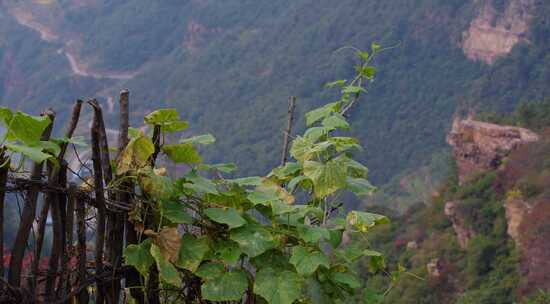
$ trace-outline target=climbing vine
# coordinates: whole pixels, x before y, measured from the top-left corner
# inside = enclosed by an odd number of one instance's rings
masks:
[[[371,64],[373,58],[381,49],[374,43],[370,52],[356,50],[356,55],[360,62],[356,67],[356,75],[351,81],[339,80],[326,85],[330,88],[338,88],[342,94],[339,100],[306,113],[307,131],[293,139],[290,152],[293,159],[274,169],[266,175],[232,179],[223,177],[237,168],[232,164],[204,164],[196,148],[216,141],[211,135],[202,135],[168,143],[167,138],[174,138],[173,134],[186,129],[187,123],[181,120],[175,109],[160,109],[146,116],[144,122],[161,133],[152,137],[136,130],[117,165],[116,175],[134,179],[143,195],[129,215],[138,233],[139,243],[127,246],[124,254],[127,264],[135,267],[143,278],[141,287],[144,293],[151,292],[146,287],[157,270],[163,290],[161,296],[167,303],[185,299],[189,301],[246,301],[250,303],[265,301],[276,304],[307,303],[347,303],[361,295],[362,282],[352,264],[360,258],[370,258],[370,271],[375,272],[385,268],[383,255],[373,249],[341,243],[345,234],[353,239],[356,235],[364,237],[372,227],[390,222],[386,216],[354,210],[346,215],[341,215],[341,193],[348,191],[360,195],[368,195],[376,189],[368,182],[368,168],[353,159],[352,151],[361,149],[359,142],[353,138],[340,135],[351,128],[345,115],[366,90],[367,84],[375,78],[376,70]],[[187,165],[186,173],[174,180],[167,176],[165,168],[153,165],[158,154],[174,163]]]

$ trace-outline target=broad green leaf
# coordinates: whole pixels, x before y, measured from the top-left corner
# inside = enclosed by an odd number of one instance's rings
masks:
[[[187,175],[184,178],[192,183],[185,183],[182,185],[186,188],[191,189],[196,192],[203,193],[207,193],[216,195],[219,194],[216,185],[210,180],[206,178],[195,173],[191,173]]]
[[[342,260],[348,263],[351,263],[360,258],[366,255],[364,249],[359,246],[355,245],[349,245],[335,251],[336,256]]]
[[[56,141],[57,141],[61,143],[72,144],[76,146],[85,147],[87,146],[87,144],[84,137],[82,136],[75,136],[70,138],[64,137],[56,139]]]
[[[275,249],[267,251],[260,255],[256,257],[251,259],[252,264],[256,269],[267,268],[271,268],[276,270],[281,271],[285,270],[294,271],[295,269],[293,265],[289,263],[289,259],[287,256],[287,254]]]
[[[220,302],[223,301],[236,301],[241,299],[248,286],[248,279],[246,273],[238,269],[234,269],[231,271],[222,273],[220,276],[213,278],[207,279],[205,283],[201,287],[201,294],[205,300]]]
[[[368,168],[366,167],[360,163],[344,155],[341,155],[336,158],[333,160],[339,163],[341,165],[347,167],[347,171],[348,173],[351,177],[362,178],[367,178],[368,174]]]
[[[129,127],[128,130],[128,135],[130,139],[131,140],[140,136],[143,134],[141,130],[137,128]]]
[[[179,287],[181,286],[182,282],[181,278],[176,268],[170,262],[167,257],[163,256],[159,247],[155,244],[151,244],[150,253],[154,260],[155,260],[161,281],[162,281],[174,286]]]
[[[305,176],[297,176],[290,180],[290,181],[287,186],[288,190],[290,193],[294,192],[296,188],[299,184],[305,180],[307,180],[307,177]]]
[[[262,182],[262,178],[257,176],[252,176],[254,177],[249,177],[233,179],[227,179],[226,182],[227,182],[239,185],[240,186],[257,186],[261,184]]]
[[[285,202],[288,204],[292,204],[295,202],[295,198],[289,193],[278,183],[271,179],[265,178],[264,178],[259,186],[257,186],[255,190],[258,191],[275,195],[277,199]]]
[[[334,304],[338,302],[333,301],[331,297],[327,293],[323,287],[318,280],[314,277],[308,277],[305,282],[305,297],[309,299],[311,303],[318,304]],[[340,304],[344,304],[341,301]]]
[[[41,163],[46,160],[52,157],[51,155],[46,153],[42,152],[42,147],[38,146],[30,146],[14,144],[6,144],[6,148],[16,153],[20,153],[29,158],[36,163]]]
[[[195,274],[204,280],[213,280],[219,277],[225,272],[224,265],[220,263],[216,263],[210,262],[208,263],[202,264],[198,269]]]
[[[160,109],[153,112],[149,114],[144,117],[144,121],[146,124],[153,125],[159,125],[179,120],[179,115],[176,109],[172,108],[167,108],[165,109]]]
[[[241,227],[247,223],[245,219],[240,215],[238,211],[233,208],[209,208],[204,211],[207,216],[212,220],[218,223],[224,224],[228,225],[230,229]]]
[[[354,138],[348,137],[332,137],[327,140],[331,143],[332,143],[335,148],[337,152],[341,152],[346,151],[352,149],[362,150],[362,148],[359,144],[358,140]]]
[[[150,252],[151,243],[149,239],[147,239],[141,243],[136,245],[134,244],[128,245],[125,250],[124,255],[126,264],[135,267],[142,275],[146,276],[148,275],[150,266],[155,262]]]
[[[351,191],[357,195],[369,195],[376,191],[376,187],[372,186],[366,179],[362,178],[356,178],[348,177],[347,180],[347,188]]]
[[[221,260],[225,263],[229,265],[235,267],[242,253],[241,249],[239,247],[238,243],[231,241],[217,241],[215,245],[214,252],[215,257]]]
[[[295,210],[294,206],[280,200],[274,200],[270,202],[270,205],[272,209],[273,214],[276,215],[284,214],[293,212]]]
[[[313,145],[313,142],[306,138],[299,136],[298,136],[292,141],[292,145],[290,151],[291,156],[299,162],[302,163],[310,158],[312,154],[308,154],[308,151],[310,151]]]
[[[175,164],[182,163],[190,164],[201,163],[202,159],[192,144],[188,143],[184,143],[182,144],[170,144],[162,146],[162,150]]]
[[[172,181],[169,177],[155,174],[154,171],[149,168],[146,170],[141,170],[139,176],[138,180],[140,185],[144,192],[158,199],[169,200],[174,193],[174,189]]]
[[[310,147],[310,149],[305,151],[304,160],[308,160],[315,158],[313,157],[320,158],[322,154],[334,146],[334,143],[329,139],[329,140],[321,142],[314,144]]]
[[[271,268],[263,268],[257,273],[254,288],[254,293],[261,296],[270,304],[291,304],[302,297],[302,291],[304,283],[302,279],[295,273],[287,270],[283,271],[276,271]]]
[[[345,86],[347,81],[345,80],[338,80],[325,84],[325,88],[328,88],[341,87]]]
[[[325,254],[319,251],[310,251],[306,248],[301,246],[295,246],[292,250],[292,255],[290,259],[290,263],[295,266],[298,273],[303,276],[308,276],[312,274],[316,271],[319,266],[323,266],[330,269],[330,264],[328,259]]]
[[[207,145],[212,144],[216,141],[214,137],[210,134],[205,134],[201,135],[195,136],[192,137],[180,140],[180,143],[189,143],[194,144]]]
[[[308,129],[307,129],[304,134],[304,139],[305,139],[309,142],[314,143],[318,141],[320,139],[328,134],[329,130],[328,130],[324,127],[312,127]]]
[[[333,229],[329,230],[330,237],[327,241],[330,243],[333,248],[336,248],[341,244],[343,235],[343,229]]]
[[[311,243],[315,243],[319,242],[323,238],[327,240],[330,238],[330,234],[328,230],[328,229],[316,226],[304,225],[300,225],[296,228],[298,228],[298,233],[301,239],[302,239],[307,242]]]
[[[45,130],[51,123],[50,119],[46,116],[32,116],[18,111],[13,117],[10,123],[10,131],[13,136],[18,140],[24,144],[29,146],[36,145],[40,140],[42,135]]]
[[[9,124],[13,118],[13,113],[10,108],[4,107],[0,107],[0,123],[1,123],[3,127],[7,129],[9,126]]]
[[[296,208],[297,215],[303,218],[303,217],[307,216],[311,216],[319,218],[322,217],[324,212],[321,208],[307,205],[297,205]]]
[[[361,92],[366,93],[368,92],[362,87],[356,86],[347,86],[343,88],[342,91],[343,94],[356,94]]]
[[[338,162],[331,160],[324,164],[320,162],[312,161],[306,161],[304,164],[304,175],[313,181],[313,183],[315,196],[319,198],[325,197],[341,189],[346,187],[346,168],[341,166]]]
[[[238,243],[242,251],[250,257],[250,258],[255,257],[270,249],[275,247],[279,244],[273,237],[266,229],[259,225],[255,224],[248,224],[244,226],[230,231],[230,239]]]
[[[332,281],[345,285],[352,289],[356,289],[361,287],[361,282],[359,278],[354,274],[350,272],[344,272],[346,273],[338,272],[333,272],[331,276]]]
[[[49,152],[51,154],[56,157],[58,156],[61,151],[61,149],[59,145],[53,141],[39,141],[36,145],[37,147],[41,147],[43,151]]]
[[[236,170],[237,166],[233,163],[223,163],[221,164],[202,164],[198,166],[197,165],[197,170],[216,170],[225,173],[230,173]]]
[[[361,231],[364,232],[368,231],[368,229],[375,226],[375,225],[386,224],[390,222],[388,218],[382,215],[372,213],[357,211],[351,211],[347,216],[347,222]]]
[[[271,201],[277,200],[279,199],[276,193],[271,192],[256,191],[249,193],[247,196],[247,198],[252,204],[257,205],[262,205],[269,206]]]
[[[321,107],[306,113],[306,123],[308,127],[315,123],[316,122],[323,119],[327,117],[331,114],[340,110],[341,102],[334,102],[325,105]]]
[[[370,261],[368,266],[369,272],[374,273],[375,273],[380,270],[384,270],[385,268],[385,259],[383,255],[371,255],[370,257]]]
[[[169,200],[164,200],[166,201],[161,201],[161,208],[162,216],[167,218],[171,222],[177,224],[192,224],[194,221],[193,217],[187,213],[185,206],[178,202]]]
[[[122,175],[130,170],[143,168],[149,165],[149,159],[154,152],[155,148],[154,145],[150,139],[142,135],[131,139],[126,147],[123,151],[117,165],[117,174]]]
[[[175,132],[184,130],[188,127],[188,123],[184,121],[180,120],[179,114],[176,109],[170,108],[165,109],[160,109],[149,114],[145,116],[144,121],[146,124],[153,125],[160,125],[162,131],[167,132]]]
[[[275,176],[280,179],[285,179],[295,174],[301,169],[300,165],[294,162],[288,162],[282,167],[278,167],[274,169],[273,169],[271,174]]]
[[[348,130],[349,128],[349,124],[341,113],[333,113],[333,114],[323,120],[322,123],[323,127],[329,130],[333,130],[338,129]]]
[[[161,124],[161,130],[164,131],[173,133],[174,132],[182,131],[188,128],[188,122],[184,121],[178,121],[180,120],[176,121],[168,122]]]
[[[206,238],[196,238],[188,234],[184,234],[182,238],[181,246],[178,254],[178,258],[175,264],[179,267],[186,269],[192,272],[195,272],[199,266],[210,249]]]

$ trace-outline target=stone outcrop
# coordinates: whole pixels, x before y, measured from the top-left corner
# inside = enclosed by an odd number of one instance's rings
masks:
[[[438,258],[433,258],[435,259],[431,259],[429,263],[426,265],[428,274],[430,277],[437,278],[441,276],[443,271],[443,265],[442,261]]]
[[[526,215],[530,212],[531,208],[528,203],[521,199],[517,198],[515,199],[509,199],[506,201],[505,208],[507,223],[507,232],[511,239],[512,238],[517,245],[521,247],[521,234],[520,227]]]
[[[498,168],[506,156],[512,151],[527,143],[538,141],[539,137],[536,133],[523,128],[497,125],[468,119],[457,119],[454,120],[451,132],[447,135],[447,142],[453,147],[453,154],[458,166],[459,181],[462,183],[472,176],[478,173]]]
[[[446,203],[444,211],[447,216],[451,222],[454,230],[457,236],[459,244],[462,249],[466,248],[470,239],[472,239],[476,235],[474,230],[466,223],[464,217],[460,213],[458,209],[458,203],[451,201]]]
[[[526,34],[528,32],[534,6],[534,0],[508,0],[505,6],[504,11],[500,12],[494,7],[491,1],[485,1],[477,17],[472,21],[468,30],[463,33],[462,49],[467,57],[473,60],[480,60],[488,64],[492,64],[497,59],[510,53],[513,47],[521,41],[527,41]]]

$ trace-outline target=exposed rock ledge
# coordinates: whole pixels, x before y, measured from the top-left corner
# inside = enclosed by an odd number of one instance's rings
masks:
[[[488,64],[492,64],[497,58],[507,55],[518,42],[522,41],[526,41],[525,36],[529,29],[529,25],[532,18],[532,12],[534,8],[534,0],[509,0],[505,10],[499,14],[490,1],[486,2],[481,9],[479,15],[472,21],[468,30],[463,33],[463,38],[462,47],[465,54],[469,59],[483,61]]]
[[[466,223],[463,215],[461,215],[458,209],[458,203],[451,201],[446,203],[444,211],[447,216],[451,222],[454,230],[458,238],[459,246],[463,249],[467,248],[468,243],[470,239],[472,239],[476,235],[473,229]]]
[[[447,142],[453,147],[453,154],[458,166],[459,183],[462,183],[477,173],[498,168],[502,162],[503,158],[507,156],[510,152],[525,144],[539,140],[539,136],[535,133],[524,128],[505,126],[476,121],[471,119],[455,119],[451,131],[447,137]]]

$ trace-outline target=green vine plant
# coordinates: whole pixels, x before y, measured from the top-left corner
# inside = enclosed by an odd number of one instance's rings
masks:
[[[43,135],[48,127],[51,127],[52,122],[48,115],[38,116],[30,115],[20,111],[13,112],[12,110],[6,107],[0,107],[0,124],[3,128],[3,134],[0,145],[4,161],[0,165],[2,167],[11,165],[11,160],[14,159],[18,161],[17,169],[23,168],[25,160],[29,159],[38,164],[47,160],[56,165],[56,158],[61,152],[61,146],[63,143],[68,144],[73,144],[79,146],[86,146],[82,137],[66,138],[55,138],[43,140]]]
[[[141,291],[147,293],[150,279],[155,268],[160,279],[161,299],[167,303],[202,303],[206,300],[216,302],[289,304],[294,303],[326,303],[375,302],[383,295],[366,290],[356,270],[358,260],[368,259],[370,272],[387,274],[383,255],[371,248],[364,248],[355,244],[342,244],[344,235],[363,241],[371,228],[390,222],[386,216],[359,211],[351,211],[345,216],[339,215],[341,194],[346,191],[361,195],[371,194],[376,189],[368,182],[368,168],[353,159],[352,151],[362,149],[356,138],[335,135],[350,129],[345,114],[366,91],[367,84],[375,78],[376,70],[371,64],[374,57],[382,50],[378,44],[372,44],[370,52],[355,50],[359,63],[356,67],[356,75],[351,81],[339,80],[326,85],[330,88],[338,88],[342,94],[340,100],[325,105],[306,114],[307,129],[302,136],[294,137],[290,151],[293,160],[273,170],[263,178],[258,176],[230,179],[222,176],[237,169],[234,164],[204,164],[196,146],[212,144],[215,140],[210,134],[181,139],[178,143],[165,143],[165,137],[186,128],[188,123],[181,121],[175,109],[160,109],[146,116],[144,120],[148,126],[160,128],[162,136],[156,148],[152,138],[137,130],[132,130],[130,143],[122,153],[115,171],[119,179],[134,178],[142,194],[135,196],[135,208],[128,214],[138,233],[139,243],[127,246],[124,255],[126,264],[134,267],[143,276]],[[156,158],[157,152],[174,163],[188,165],[187,173],[176,179],[166,176],[166,168],[153,168],[151,160]],[[404,269],[390,274],[393,279]]]

